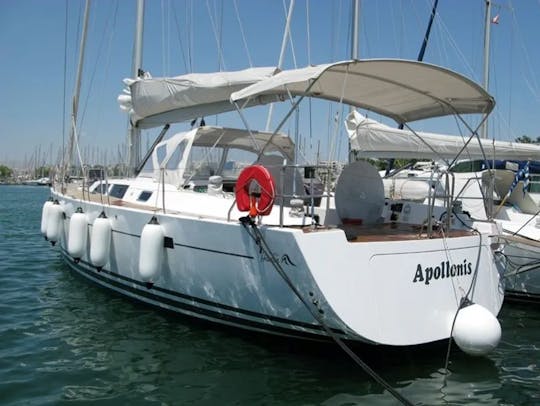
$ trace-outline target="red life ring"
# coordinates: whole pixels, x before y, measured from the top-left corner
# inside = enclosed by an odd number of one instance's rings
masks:
[[[239,211],[249,211],[251,216],[260,215],[269,215],[272,209],[275,197],[275,183],[273,178],[268,169],[261,165],[252,165],[242,170],[237,180],[235,192],[237,207]]]

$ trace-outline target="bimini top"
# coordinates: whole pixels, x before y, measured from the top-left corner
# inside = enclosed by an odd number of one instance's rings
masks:
[[[198,128],[195,134],[193,145],[208,147],[220,146],[255,152],[257,153],[264,149],[266,153],[270,153],[279,152],[289,159],[294,160],[294,145],[291,139],[287,135],[280,133],[274,134],[270,132],[254,131],[249,131],[240,129],[212,126],[205,126]]]
[[[230,72],[196,73],[172,77],[153,78],[146,74],[143,78],[123,80],[129,88],[117,98],[122,109],[129,112],[132,125],[142,128],[149,128],[170,123],[186,121],[195,118],[233,110],[235,106],[230,103],[230,94],[259,81],[272,76],[277,70],[273,67],[262,67]]]
[[[378,113],[394,119],[399,124],[427,118],[456,114],[480,113],[489,114],[495,106],[495,100],[476,83],[457,73],[441,67],[420,62],[394,59],[375,59],[373,60],[354,60],[283,71],[259,81],[232,94],[231,101],[236,102],[242,107],[253,104],[259,99],[258,105],[267,102],[270,95],[279,100],[283,100],[289,96],[306,96],[341,102]]]

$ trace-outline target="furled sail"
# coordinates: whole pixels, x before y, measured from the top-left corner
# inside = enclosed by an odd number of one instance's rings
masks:
[[[227,72],[203,73],[195,73],[172,77],[152,78],[147,74],[142,78],[124,80],[129,89],[118,97],[121,108],[129,112],[132,124],[140,128],[148,128],[176,122],[180,122],[223,112],[234,110],[234,106],[230,103],[229,98],[232,93],[261,80],[272,76],[276,71],[276,67],[263,67]]]
[[[351,149],[355,150],[359,157],[421,159],[452,159],[463,149],[469,137],[421,132],[414,133],[408,130],[402,130],[388,126],[374,120],[365,117],[357,111],[353,111],[346,117],[346,127],[350,141]],[[484,151],[487,159],[501,159],[528,160],[535,161],[540,160],[540,145],[529,144],[481,139],[474,137],[467,145],[459,158],[466,159],[483,159],[482,148]]]

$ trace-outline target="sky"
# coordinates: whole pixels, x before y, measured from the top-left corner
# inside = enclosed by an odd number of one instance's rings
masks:
[[[84,4],[84,0],[0,0],[0,141],[0,163],[13,167],[56,162],[69,135],[69,125]],[[154,76],[174,76],[192,72],[245,69],[250,66],[278,66],[289,0],[146,0],[143,68]],[[127,131],[127,116],[119,109],[116,99],[123,89],[122,79],[130,77],[135,18],[135,0],[92,0],[80,100],[77,131],[85,160],[114,162],[125,156],[124,148]],[[501,0],[492,4],[492,17],[497,16],[498,24],[491,23],[489,92],[495,97],[497,104],[489,123],[489,137],[510,141],[521,135],[540,137],[540,54],[538,46],[540,35],[540,0]],[[291,36],[283,60],[283,69],[350,59],[351,0],[296,0],[291,22]],[[359,57],[416,59],[431,12],[432,0],[360,0]],[[483,60],[485,0],[440,0],[424,61],[454,70],[481,84],[483,80]],[[308,125],[305,119],[294,136],[312,158],[318,152],[323,159],[332,151],[340,151],[332,157],[344,159],[346,145],[342,116],[337,116],[339,111],[319,106]],[[448,121],[440,123],[417,123],[412,127],[421,130],[456,133]],[[208,124],[241,125],[237,113],[206,119]],[[267,109],[252,116],[260,129],[266,122]],[[150,143],[160,129],[143,133],[143,147]],[[277,122],[282,112],[277,108],[272,121]],[[185,129],[187,124],[178,124],[175,129]]]

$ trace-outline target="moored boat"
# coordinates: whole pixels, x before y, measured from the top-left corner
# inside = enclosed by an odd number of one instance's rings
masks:
[[[90,188],[58,183],[52,190],[52,198],[63,214],[45,223],[62,229],[56,242],[70,268],[96,283],[134,299],[178,313],[249,330],[298,338],[324,340],[334,337],[361,342],[398,346],[423,344],[454,337],[462,349],[473,354],[484,354],[494,348],[500,339],[500,327],[496,319],[503,301],[497,224],[490,222],[474,222],[465,212],[449,214],[449,207],[385,200],[383,184],[376,169],[365,161],[352,162],[343,169],[336,188],[335,209],[327,196],[310,195],[304,186],[305,175],[314,169],[296,164],[294,143],[278,129],[272,133],[213,126],[202,126],[177,134],[156,144],[135,178],[98,180]],[[140,77],[130,83],[132,125],[168,125],[174,120],[186,120],[235,108],[242,114],[243,107],[294,97],[292,111],[305,96],[340,102],[385,114],[400,123],[458,113],[489,113],[495,101],[477,85],[458,74],[436,66],[403,60],[354,60],[290,71],[273,72],[237,88],[187,87],[187,92],[204,92],[202,99],[171,94],[165,107],[158,103],[171,88],[156,88],[156,79]],[[84,233],[74,240],[86,242],[86,247],[69,250],[70,232]],[[74,215],[85,214],[87,227],[71,227]],[[144,109],[139,109],[139,94],[144,95]],[[191,100],[204,100],[195,106]]]

